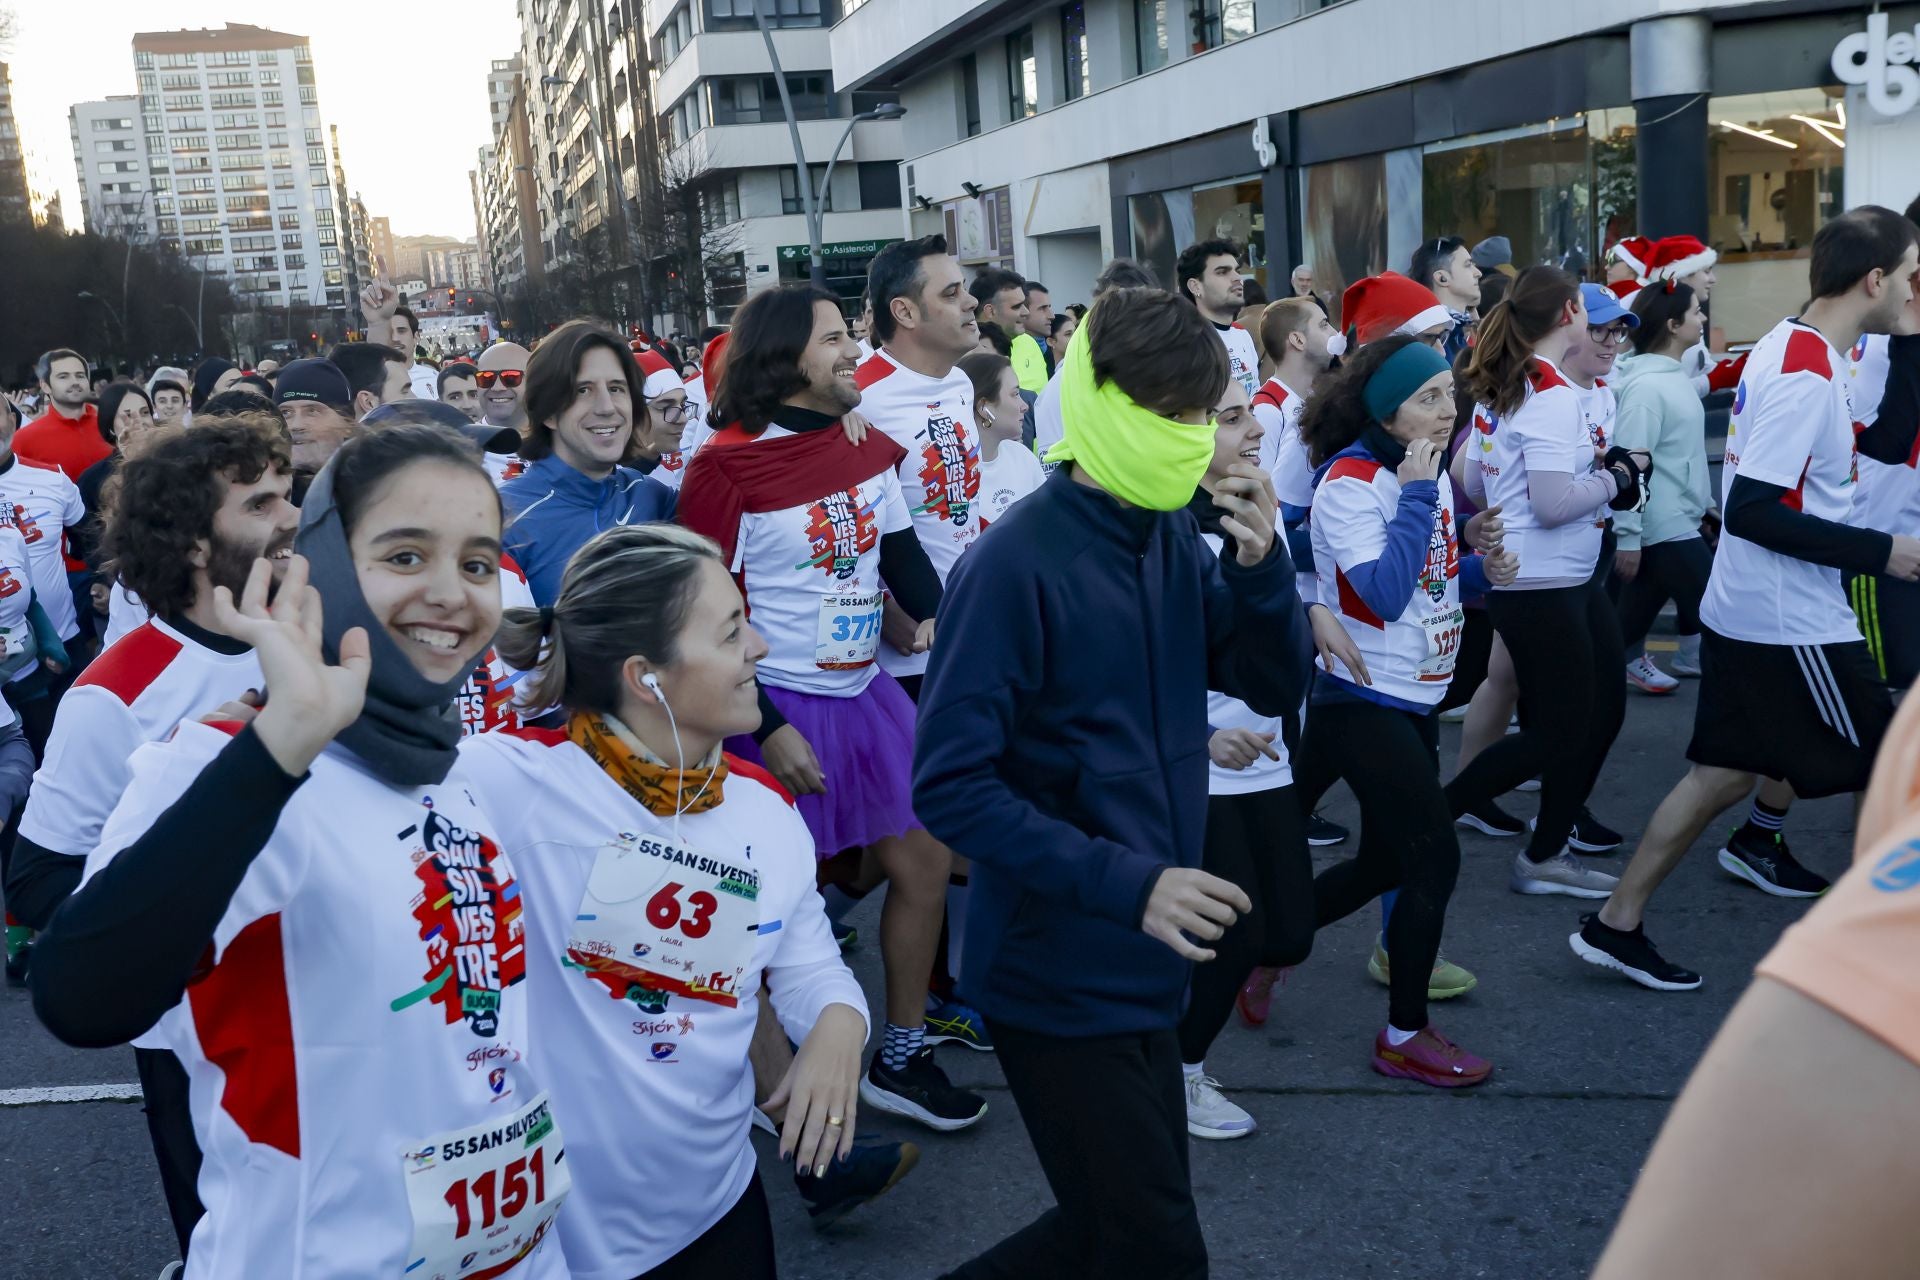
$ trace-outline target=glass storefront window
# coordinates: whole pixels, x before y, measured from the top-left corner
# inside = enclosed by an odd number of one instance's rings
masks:
[[[1494,234],[1509,237],[1515,267],[1547,262],[1585,274],[1592,250],[1592,192],[1587,121],[1583,116],[1435,144],[1426,148],[1422,164],[1423,236],[1458,235],[1472,244]]]
[[[1134,257],[1150,267],[1167,288],[1174,288],[1176,263],[1180,249],[1201,239],[1225,237],[1245,246],[1244,270],[1265,287],[1269,278],[1261,178],[1250,177],[1129,197],[1129,217]]]
[[[1421,235],[1421,153],[1416,147],[1353,157],[1307,166],[1301,171],[1303,262],[1313,270],[1315,291],[1328,301],[1337,320],[1342,292],[1355,280],[1390,269],[1404,270]]]

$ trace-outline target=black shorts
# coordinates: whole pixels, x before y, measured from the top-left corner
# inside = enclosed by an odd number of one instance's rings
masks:
[[[1884,682],[1896,692],[1911,688],[1920,674],[1920,584],[1880,575],[1849,573],[1844,577],[1847,595],[1873,659]]]
[[[1686,754],[1691,762],[1786,780],[1800,797],[1811,798],[1865,790],[1877,750],[1893,715],[1893,703],[1865,641],[1809,646],[1762,644],[1729,639],[1704,626],[1701,631],[1702,676],[1693,735]]]

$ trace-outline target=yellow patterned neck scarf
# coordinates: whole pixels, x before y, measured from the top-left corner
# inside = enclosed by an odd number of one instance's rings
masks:
[[[576,710],[569,718],[568,737],[651,814],[669,818],[677,814],[699,814],[717,807],[722,801],[722,786],[728,771],[718,745],[696,768],[676,769],[658,758],[615,717]]]

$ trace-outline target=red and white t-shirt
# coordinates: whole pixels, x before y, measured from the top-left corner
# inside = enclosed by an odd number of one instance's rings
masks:
[[[690,412],[682,437],[680,448],[661,454],[657,465],[650,476],[671,488],[677,490],[694,455],[713,433],[707,426],[704,419],[704,405],[697,416]]]
[[[66,530],[80,526],[88,516],[77,486],[58,467],[15,455],[11,461],[0,465],[0,504],[10,507],[29,551],[34,588],[57,634],[65,641],[79,632],[62,544]]]
[[[943,585],[955,563],[978,535],[981,479],[978,434],[974,423],[971,380],[956,367],[940,380],[928,377],[897,363],[883,347],[858,367],[855,380],[863,393],[859,411],[907,452],[897,473],[916,533]],[[917,675],[926,671],[929,654],[905,655],[883,642],[878,655],[883,668],[896,676]]]
[[[1281,504],[1303,509],[1311,507],[1313,500],[1313,468],[1298,429],[1306,400],[1288,388],[1277,376],[1268,380],[1252,397],[1252,412],[1264,429],[1260,450],[1260,465],[1273,479],[1277,498]]]
[[[192,1274],[202,1280],[247,1280],[267,1276],[327,1280],[406,1275],[560,1280],[568,1274],[560,1249],[542,1241],[571,1180],[554,1115],[528,1062],[527,970],[520,888],[476,801],[480,788],[456,767],[443,784],[416,788],[388,785],[336,747],[314,761],[214,931],[211,962],[157,1029],[188,1072],[190,1112],[204,1159],[197,1187],[207,1213],[194,1231]],[[137,749],[128,788],[86,866],[95,875],[175,801],[231,738],[219,729],[190,721],[169,740]]]
[[[1504,418],[1485,405],[1475,406],[1470,444],[1484,480],[1488,507],[1502,506],[1506,547],[1519,558],[1521,581],[1587,578],[1598,561],[1607,504],[1597,504],[1591,518],[1576,519],[1557,527],[1544,527],[1533,511],[1529,489],[1530,471],[1567,474],[1577,479],[1594,469],[1593,436],[1580,393],[1551,362],[1535,357],[1530,371],[1528,392],[1522,406]]]
[[[1238,323],[1223,326],[1216,323],[1213,327],[1225,346],[1229,359],[1231,376],[1241,384],[1250,400],[1260,385],[1258,352],[1251,333]]]
[[[1442,699],[1451,680],[1464,622],[1458,589],[1459,555],[1451,481],[1443,468],[1438,478],[1439,499],[1436,504],[1424,562],[1411,597],[1397,616],[1383,618],[1367,605],[1345,576],[1354,567],[1379,560],[1388,545],[1388,526],[1397,512],[1402,487],[1395,471],[1370,457],[1345,456],[1334,459],[1315,494],[1312,524],[1314,555],[1322,576],[1321,604],[1331,609],[1363,657],[1375,691],[1407,703],[1432,706]],[[1335,657],[1333,674],[1358,687],[1362,683]]]
[[[997,521],[1017,502],[1039,488],[1047,475],[1035,454],[1017,441],[1002,442],[994,457],[981,462],[980,510],[979,521],[982,529]]]
[[[1282,718],[1262,716],[1240,699],[1210,689],[1207,694],[1207,723],[1210,730],[1239,728],[1272,735],[1271,747],[1279,758],[1274,760],[1262,755],[1244,769],[1236,770],[1223,767],[1209,757],[1209,795],[1248,794],[1292,785],[1293,775],[1289,750],[1284,740]],[[1221,553],[1225,540],[1218,534],[1207,533],[1202,535],[1210,551],[1217,558]]]
[[[768,642],[769,653],[757,666],[762,684],[825,696],[852,697],[864,691],[873,678],[875,655],[884,645],[879,636],[883,589],[879,568],[881,536],[913,527],[897,474],[889,468],[851,487],[806,504],[777,511],[743,515],[732,570],[738,576],[752,624]],[[792,432],[770,425],[756,439],[772,441]]]
[[[24,656],[37,644],[28,618],[33,597],[32,559],[23,537],[10,515],[0,510],[0,671],[11,670],[7,683],[28,678],[39,666],[38,660],[26,660]],[[0,710],[0,726],[18,721],[17,713]]]
[[[567,1133],[575,1187],[558,1226],[572,1280],[623,1280],[653,1271],[709,1229],[743,1194],[757,1165],[749,1137],[754,1084],[748,1054],[761,998],[771,986],[775,1011],[792,1041],[803,1042],[827,1004],[843,1003],[867,1016],[863,992],[841,959],[816,890],[813,839],[783,791],[758,767],[730,758],[720,806],[680,818],[680,844],[717,863],[699,884],[691,867],[677,896],[688,902],[705,891],[747,917],[743,946],[724,953],[746,964],[733,988],[734,1006],[636,984],[615,973],[591,973],[569,956],[569,941],[601,853],[650,837],[672,839],[674,823],[645,809],[560,731],[524,729],[472,738],[461,745],[462,769],[482,795],[524,797],[534,802],[496,805],[497,839],[513,863],[526,904],[533,1069],[547,1082]],[[701,941],[727,929],[724,911],[702,921]],[[659,1141],[634,1139],[636,1120]]]
[[[1737,390],[1724,454],[1722,510],[1738,475],[1787,489],[1783,501],[1796,510],[1831,521],[1847,522],[1852,512],[1857,478],[1854,415],[1841,355],[1815,328],[1790,318],[1777,324],[1751,351]],[[1723,530],[1700,611],[1702,622],[1727,638],[1774,645],[1813,645],[1858,641],[1862,635],[1841,586],[1840,570],[1780,555]]]
[[[461,716],[463,734],[469,735],[519,725],[520,719],[514,691],[521,674],[507,664],[490,645],[481,663],[468,678],[457,701]],[[499,576],[503,609],[537,607],[525,574],[510,556],[502,555]]]
[[[1581,404],[1582,415],[1592,444],[1604,450],[1612,445],[1617,408],[1616,394],[1602,379],[1596,379],[1591,387],[1574,386]]]
[[[525,473],[528,462],[517,454],[498,454],[490,452],[483,454],[483,463],[497,488]]]
[[[1864,456],[1858,459],[1859,472],[1852,512],[1847,521],[1852,526],[1908,536],[1920,536],[1920,447],[1919,440],[1903,464],[1885,464]],[[1887,335],[1863,334],[1847,354],[1846,365],[1851,399],[1857,426],[1863,428],[1876,422],[1889,371],[1889,352]]]

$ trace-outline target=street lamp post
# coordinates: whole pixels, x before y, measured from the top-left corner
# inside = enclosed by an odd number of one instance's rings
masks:
[[[204,343],[199,322],[178,303],[166,303],[165,308],[177,311],[193,328],[195,334],[196,350],[204,354]]]
[[[114,322],[119,334],[123,348],[127,341],[126,327],[120,314],[109,301],[89,291],[81,290],[77,295],[80,300],[97,303],[105,309]],[[127,353],[130,359],[132,353]]]

